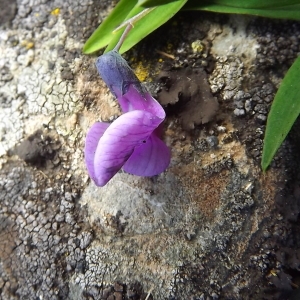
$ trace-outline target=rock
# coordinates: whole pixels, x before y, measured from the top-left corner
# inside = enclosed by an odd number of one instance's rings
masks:
[[[167,116],[164,126],[164,138],[172,151],[171,165],[163,174],[150,178],[139,178],[120,171],[104,188],[98,188],[88,178],[83,159],[83,147],[87,130],[95,121],[116,119],[120,114],[118,106],[94,69],[94,57],[81,55],[82,45],[115,4],[111,1],[34,1],[20,0],[17,7],[0,28],[0,226],[0,279],[1,299],[177,299],[281,299],[293,292],[299,271],[298,217],[300,212],[299,167],[299,131],[297,125],[281,148],[266,175],[261,172],[260,164],[266,118],[279,83],[299,51],[300,28],[299,23],[241,16],[220,16],[203,12],[177,16],[127,53],[126,57],[133,68],[147,62],[154,92],[160,89],[155,77],[164,68],[173,85],[159,94],[167,96]],[[190,45],[200,39],[204,48],[194,52]],[[172,105],[169,97],[177,100]],[[6,7],[13,7],[14,1]]]

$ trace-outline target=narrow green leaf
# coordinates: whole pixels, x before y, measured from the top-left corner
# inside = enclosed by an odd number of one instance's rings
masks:
[[[284,1],[280,0],[275,1],[271,0],[262,1],[252,0],[245,1],[241,0],[214,0],[210,1],[206,0],[202,1],[198,0],[190,0],[184,7],[185,10],[200,10],[224,13],[242,14],[246,14],[264,17],[281,19],[300,20],[300,0],[288,0]],[[278,7],[276,6],[282,4],[288,4],[290,5]],[[230,4],[234,4],[236,6],[227,6]],[[266,8],[258,8],[263,5]],[[254,2],[263,2],[263,4],[256,3]]]
[[[98,50],[104,47],[109,44],[109,43],[113,37],[112,31],[124,21],[126,17],[132,9],[136,4],[138,0],[121,0],[116,6],[113,10],[108,16],[93,33],[90,37],[86,42],[83,48],[83,53],[88,54]]]
[[[271,107],[268,117],[264,140],[264,144],[261,165],[264,172],[271,162],[278,149],[286,137],[292,126],[299,115],[300,111],[300,87],[299,83],[300,65],[300,56],[299,56],[288,71],[281,83]]]
[[[146,7],[150,7],[157,6],[169,3],[172,2],[179,1],[181,0],[139,0],[138,3],[139,6]]]
[[[121,54],[127,51],[149,34],[166,22],[178,12],[188,0],[178,0],[173,2],[168,3],[156,7],[146,15],[139,20],[133,24],[134,26],[129,33],[124,42],[120,50]],[[110,42],[106,50],[106,52],[113,49],[117,43],[121,35],[124,30],[120,30],[120,32],[117,32],[114,37]],[[126,21],[141,12],[145,8],[136,5],[129,14],[126,18]]]
[[[241,8],[253,8],[251,9],[260,8],[267,8],[272,9],[276,7],[280,7],[287,6],[295,4],[300,4],[300,0],[191,0],[193,1],[188,1],[194,4],[192,5],[197,5],[199,6],[212,4],[213,5],[217,5],[234,7]],[[152,0],[147,0],[150,1]]]
[[[107,46],[105,50],[105,53],[113,49],[117,44],[119,40],[125,29],[126,28],[123,28],[113,33],[113,37],[110,42]],[[129,13],[123,21],[122,23],[127,20],[133,17],[142,12],[145,8],[141,7],[137,4],[135,6]],[[132,36],[132,30],[133,32],[136,28],[136,24],[138,23],[134,23],[134,26],[128,34],[126,38],[119,51],[120,54],[124,53],[123,49],[124,44],[128,39],[131,34]],[[143,21],[143,17],[140,21],[140,22]]]
[[[200,2],[196,0],[190,0],[184,8],[184,10],[201,10],[215,12],[223,13],[246,14],[259,16],[273,18],[283,19],[300,20],[300,4],[295,4],[293,5],[279,7],[267,8],[252,8],[236,7],[217,4],[214,4],[211,2],[206,1]],[[227,2],[227,0],[221,2]],[[300,2],[300,0],[298,0],[298,3]]]

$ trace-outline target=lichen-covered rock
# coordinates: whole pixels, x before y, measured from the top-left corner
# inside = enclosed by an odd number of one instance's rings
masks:
[[[172,161],[166,172],[151,178],[140,178],[120,172],[103,188],[96,187],[88,178],[83,162],[83,147],[87,128],[97,120],[112,121],[120,114],[118,106],[97,74],[93,58],[81,55],[82,44],[114,5],[111,1],[37,1],[17,0],[17,11],[12,0],[10,13],[0,27],[0,299],[281,299],[291,296],[298,284],[300,249],[298,221],[300,211],[299,172],[299,133],[295,129],[280,150],[268,172],[263,174],[259,166],[266,118],[279,82],[299,51],[300,27],[298,23],[200,13],[182,14],[155,32],[126,55],[135,68],[146,58],[150,78],[155,79],[151,86],[156,93],[166,88],[155,76],[161,70],[181,75],[180,79],[170,80],[168,88],[177,103],[167,107],[164,138],[172,151]],[[194,86],[197,82],[196,70],[201,70],[199,83],[205,81],[204,92],[196,85],[196,95],[205,95],[216,104],[208,119],[203,121],[201,113],[192,111],[197,99],[193,93],[185,92],[185,100],[190,105],[187,113],[180,99],[183,86],[188,87],[187,69],[191,72]]]

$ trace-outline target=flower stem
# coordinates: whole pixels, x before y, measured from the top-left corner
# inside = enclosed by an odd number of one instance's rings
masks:
[[[123,33],[120,39],[117,44],[114,48],[114,50],[119,51],[119,50],[121,47],[126,37],[129,32],[133,27],[134,26],[130,23],[129,22]]]
[[[149,13],[157,7],[150,7],[152,8],[147,8],[142,11],[133,17],[129,19],[124,22],[113,31],[113,33],[126,26],[126,27],[119,41],[115,47],[114,50],[115,50],[119,51],[125,39],[129,32],[134,26],[133,24]]]

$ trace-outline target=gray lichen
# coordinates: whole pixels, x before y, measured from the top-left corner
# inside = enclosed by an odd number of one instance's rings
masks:
[[[161,66],[154,55],[152,37],[164,51],[171,51],[176,59],[163,62],[176,69],[188,66],[201,69],[209,79],[211,92],[220,104],[218,112],[205,124],[194,122],[195,129],[186,131],[179,120],[180,110],[169,112],[165,126],[165,139],[172,151],[172,161],[166,173],[152,178],[139,178],[120,172],[101,190],[88,180],[84,166],[82,150],[87,129],[96,120],[112,120],[119,115],[118,107],[94,69],[93,58],[82,57],[81,50],[83,42],[112,7],[111,1],[33,1],[19,0],[16,15],[0,29],[0,235],[0,299],[123,299],[256,299],[278,297],[282,291],[290,292],[299,271],[300,245],[297,221],[300,210],[297,166],[299,161],[296,135],[285,144],[275,161],[274,166],[265,176],[261,173],[258,163],[260,158],[266,117],[280,79],[299,50],[299,26],[294,23],[263,21],[263,27],[250,17],[223,17],[201,13],[201,18],[181,15],[180,31],[173,22],[160,29],[127,55],[138,59],[141,52],[157,70]],[[195,41],[202,49],[195,52]],[[289,30],[279,31],[282,26]]]

